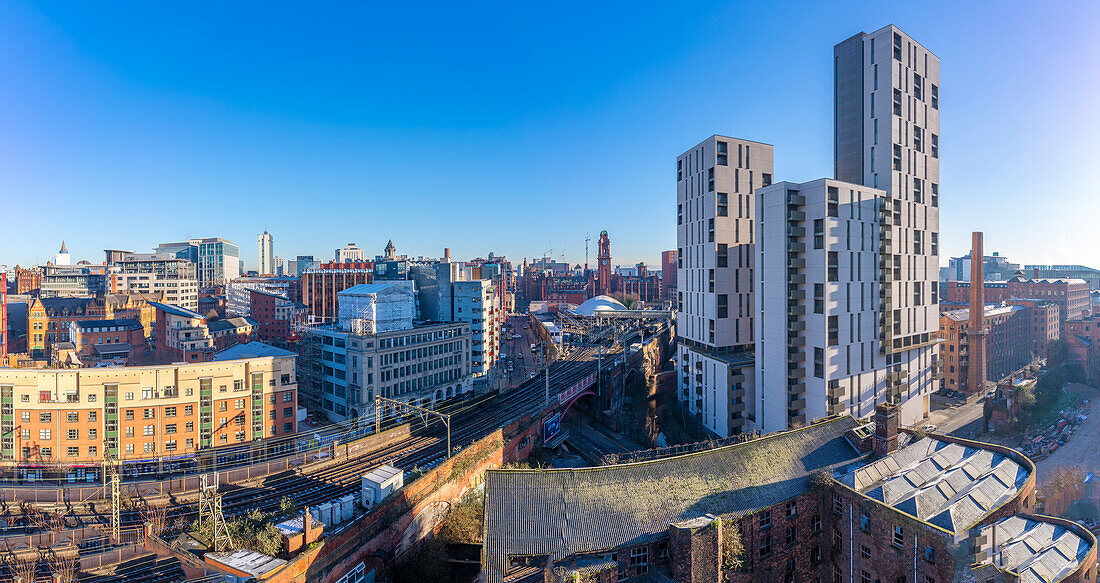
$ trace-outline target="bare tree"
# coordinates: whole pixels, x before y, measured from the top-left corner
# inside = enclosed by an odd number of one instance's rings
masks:
[[[143,521],[151,526],[153,534],[158,535],[168,527],[167,510],[168,512],[167,504],[156,504],[146,501],[142,511],[142,515]]]
[[[78,572],[79,562],[77,557],[56,557],[50,564],[50,570],[53,575],[61,581],[67,583],[76,581],[76,576]]]
[[[35,554],[25,556],[17,557],[11,565],[11,571],[15,581],[23,583],[32,583],[35,581],[38,564],[38,556]]]

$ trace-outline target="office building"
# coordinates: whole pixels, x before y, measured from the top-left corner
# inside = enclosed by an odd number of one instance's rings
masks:
[[[677,288],[676,276],[677,270],[677,250],[662,251],[661,266],[661,291],[662,299],[670,299],[675,300],[675,296]]]
[[[216,349],[213,338],[207,325],[207,319],[201,314],[176,306],[155,302],[151,304],[156,310],[156,320],[154,334],[154,348],[156,356],[159,360],[167,362],[203,362],[211,360]]]
[[[1009,261],[995,251],[992,255],[983,256],[983,272],[986,280],[1005,281],[1016,276],[1021,270],[1020,265]],[[953,257],[948,260],[947,275],[947,281],[970,282],[971,254],[966,255],[961,257]]]
[[[289,299],[296,298],[298,291],[299,279],[295,277],[261,276],[246,276],[237,278],[225,284],[226,312],[228,316],[251,316],[251,300],[250,291],[255,290],[281,295]]]
[[[315,268],[300,270],[300,301],[307,306],[309,316],[315,321],[335,321],[337,314],[337,297],[340,292],[357,285],[375,282],[375,264],[368,262],[358,263],[328,263]],[[299,259],[299,266],[308,265]]]
[[[454,313],[452,322],[467,322],[470,326],[471,344],[470,363],[472,375],[476,378],[486,375],[496,363],[499,356],[500,334],[500,327],[502,323],[502,312],[498,295],[492,281],[485,279],[453,282]]]
[[[361,262],[365,260],[364,251],[354,243],[348,243],[341,249],[336,249],[334,259],[336,263],[340,263]]]
[[[882,373],[889,371],[889,390],[877,394],[875,402],[900,402],[901,423],[907,427],[920,421],[928,412],[928,396],[935,386],[932,371],[937,355],[938,317],[939,160],[939,58],[892,24],[872,33],[860,33],[834,46],[835,112],[835,180],[884,191],[875,230],[876,278],[871,297],[878,300],[877,334]],[[857,190],[838,186],[838,191]]]
[[[265,230],[263,234],[258,235],[258,273],[261,275],[275,275],[275,267],[273,247],[273,237]]]
[[[1076,279],[1085,280],[1089,285],[1092,291],[1100,290],[1100,270],[1081,265],[1025,265],[1024,270],[1025,276],[1034,279]]]
[[[1005,281],[984,281],[983,285],[985,302],[999,303],[1017,299],[1038,299],[1054,301],[1058,304],[1062,321],[1090,316],[1092,311],[1088,281],[1081,279],[1033,279],[1017,276]],[[964,302],[969,301],[972,285],[970,281],[948,281],[947,286],[947,300],[953,302]]]
[[[41,297],[77,297],[102,296],[106,291],[106,267],[102,265],[79,264],[75,265],[54,265],[48,264],[42,267],[42,278],[39,292]]]
[[[754,328],[753,320],[754,214],[756,188],[772,184],[773,150],[771,145],[730,137],[714,135],[679,156],[676,161],[677,195],[677,370],[677,398],[713,435],[722,436],[750,431],[757,427],[753,368]]]
[[[227,240],[219,237],[189,239],[183,242],[159,244],[154,253],[173,253],[176,257],[188,260],[196,264],[196,272],[200,287],[210,287],[224,284],[240,275],[241,264],[238,246]]]
[[[161,301],[193,310],[198,310],[198,283],[195,264],[170,253],[161,253],[141,254],[129,253],[123,255],[107,267],[108,293],[135,293],[160,295]]]

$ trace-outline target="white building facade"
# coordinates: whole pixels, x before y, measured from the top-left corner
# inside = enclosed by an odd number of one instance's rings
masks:
[[[773,153],[772,145],[715,135],[677,157],[677,335],[678,399],[711,433],[721,437],[754,430],[756,422],[751,404],[756,400],[753,369],[754,327],[753,293],[754,190],[772,183]]]
[[[341,249],[336,249],[334,258],[337,263],[360,262],[364,261],[364,251],[354,243],[349,243]]]
[[[199,285],[194,264],[171,253],[136,253],[125,255],[117,262],[108,267],[108,288],[111,293],[124,293],[163,294],[160,299],[164,303],[174,305],[193,311],[198,310],[198,293]]]
[[[471,370],[474,377],[487,375],[499,358],[500,330],[502,319],[502,311],[496,289],[490,280],[473,280],[453,282],[453,294],[454,310],[453,321],[469,323],[471,336]]]
[[[889,25],[875,32],[858,34],[834,46],[836,91],[835,108],[835,179],[885,191],[885,198],[880,211],[880,255],[878,264],[880,351],[897,378],[881,399],[901,403],[901,424],[915,425],[928,413],[930,396],[937,376],[939,199],[939,116],[940,63],[937,57],[894,25]]]
[[[275,275],[275,267],[273,247],[273,237],[266,231],[258,236],[258,273],[261,275]]]

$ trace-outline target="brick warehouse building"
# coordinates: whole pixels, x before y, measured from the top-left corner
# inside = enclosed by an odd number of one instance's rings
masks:
[[[1052,300],[1058,303],[1062,321],[1091,314],[1091,303],[1089,297],[1089,284],[1083,279],[1028,279],[1021,277],[1015,277],[1007,281],[984,281],[985,301],[991,303],[998,303],[1015,298],[1023,298]],[[946,301],[953,302],[969,302],[971,282],[960,281],[948,281]]]
[[[1030,363],[1033,356],[1033,316],[1031,307],[1010,305],[994,306],[986,304],[985,309],[986,328],[990,331],[985,337],[986,347],[986,380],[998,381]],[[944,362],[942,381],[944,387],[955,390],[968,391],[969,349],[969,309],[947,311],[940,316],[941,357]],[[1049,315],[1044,310],[1041,317]]]
[[[316,268],[304,270],[299,277],[300,283],[299,287],[300,301],[307,306],[309,315],[322,321],[333,321],[337,315],[337,293],[356,285],[373,283],[375,274],[373,262],[336,263],[331,261]]]
[[[1034,506],[1034,464],[1015,450],[939,435],[918,439],[886,431],[897,426],[896,407],[880,407],[875,416],[884,430],[881,439],[850,416],[831,418],[804,428],[771,434],[751,441],[692,454],[629,464],[558,470],[494,470],[486,473],[483,582],[533,582],[670,580],[680,582],[732,582],[945,583],[953,581],[1091,581],[1095,578],[1096,539],[1084,528],[1060,519],[1029,515]],[[737,524],[744,548],[742,568],[723,568],[723,541],[732,522]],[[872,442],[882,453],[870,454]],[[887,447],[911,440],[899,449]]]
[[[11,413],[0,418],[0,466],[15,466],[28,473],[47,465],[80,468],[101,462],[107,446],[124,463],[150,459],[155,467],[158,458],[190,456],[203,449],[247,443],[255,439],[288,435],[296,432],[297,384],[294,354],[255,342],[236,346],[215,356],[214,362],[149,366],[70,369],[0,369],[0,404]],[[201,407],[209,401],[210,412],[204,416]]]

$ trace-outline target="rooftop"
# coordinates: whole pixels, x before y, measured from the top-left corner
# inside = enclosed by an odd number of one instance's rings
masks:
[[[990,513],[1015,496],[1032,471],[1003,454],[988,449],[946,442],[927,436],[872,463],[854,470],[838,478],[840,482],[872,499],[882,502],[900,511],[954,533],[964,532]]]
[[[126,327],[132,329],[142,328],[142,324],[136,320],[127,318],[125,319],[95,320],[83,320],[74,322],[73,325],[78,329],[82,330],[92,328],[117,327]]]
[[[149,305],[153,306],[154,308],[171,314],[188,318],[199,319],[206,318],[201,314],[175,305],[156,302],[149,302]]]
[[[1070,530],[1059,525],[1030,518],[1012,516],[981,528],[981,534],[986,542],[978,548],[985,556],[979,558],[978,564],[992,565],[1001,570],[1015,574],[1021,583],[1051,583],[1061,580],[1076,570],[1091,548],[1093,541],[1084,539]]]
[[[258,580],[264,578],[267,574],[280,568],[288,562],[260,553],[244,549],[240,549],[229,552],[208,552],[203,556],[206,561],[216,565],[224,566],[236,571],[248,574]]]
[[[213,361],[223,361],[250,358],[295,356],[296,353],[279,348],[257,341],[243,343],[239,343],[214,354]]]
[[[626,310],[625,306],[615,299],[605,295],[598,295],[587,300],[575,308],[573,311],[580,316],[592,316],[599,311],[617,311]]]
[[[508,568],[508,556],[548,554],[557,560],[573,555],[606,550],[628,543],[638,543],[664,536],[670,524],[710,514],[735,517],[750,514],[810,490],[809,475],[814,469],[839,467],[857,460],[861,455],[843,438],[846,431],[859,425],[852,417],[840,417],[800,429],[770,435],[739,444],[676,457],[629,464],[573,469],[539,470],[494,470],[486,472],[485,493],[485,563],[488,582],[499,583]]]
[[[984,315],[986,318],[1023,310],[1027,309],[1025,306],[1013,305],[1006,306],[1002,305],[990,305],[985,305]],[[965,309],[946,311],[943,315],[955,321],[965,321],[969,320],[969,308],[963,308]]]
[[[346,294],[349,295],[376,294],[395,286],[400,287],[405,287],[395,283],[371,283],[369,284],[359,284],[338,292],[338,295]]]
[[[385,464],[363,474],[362,478],[378,484],[383,484],[387,481],[399,475],[403,475],[403,471],[387,464]]]

